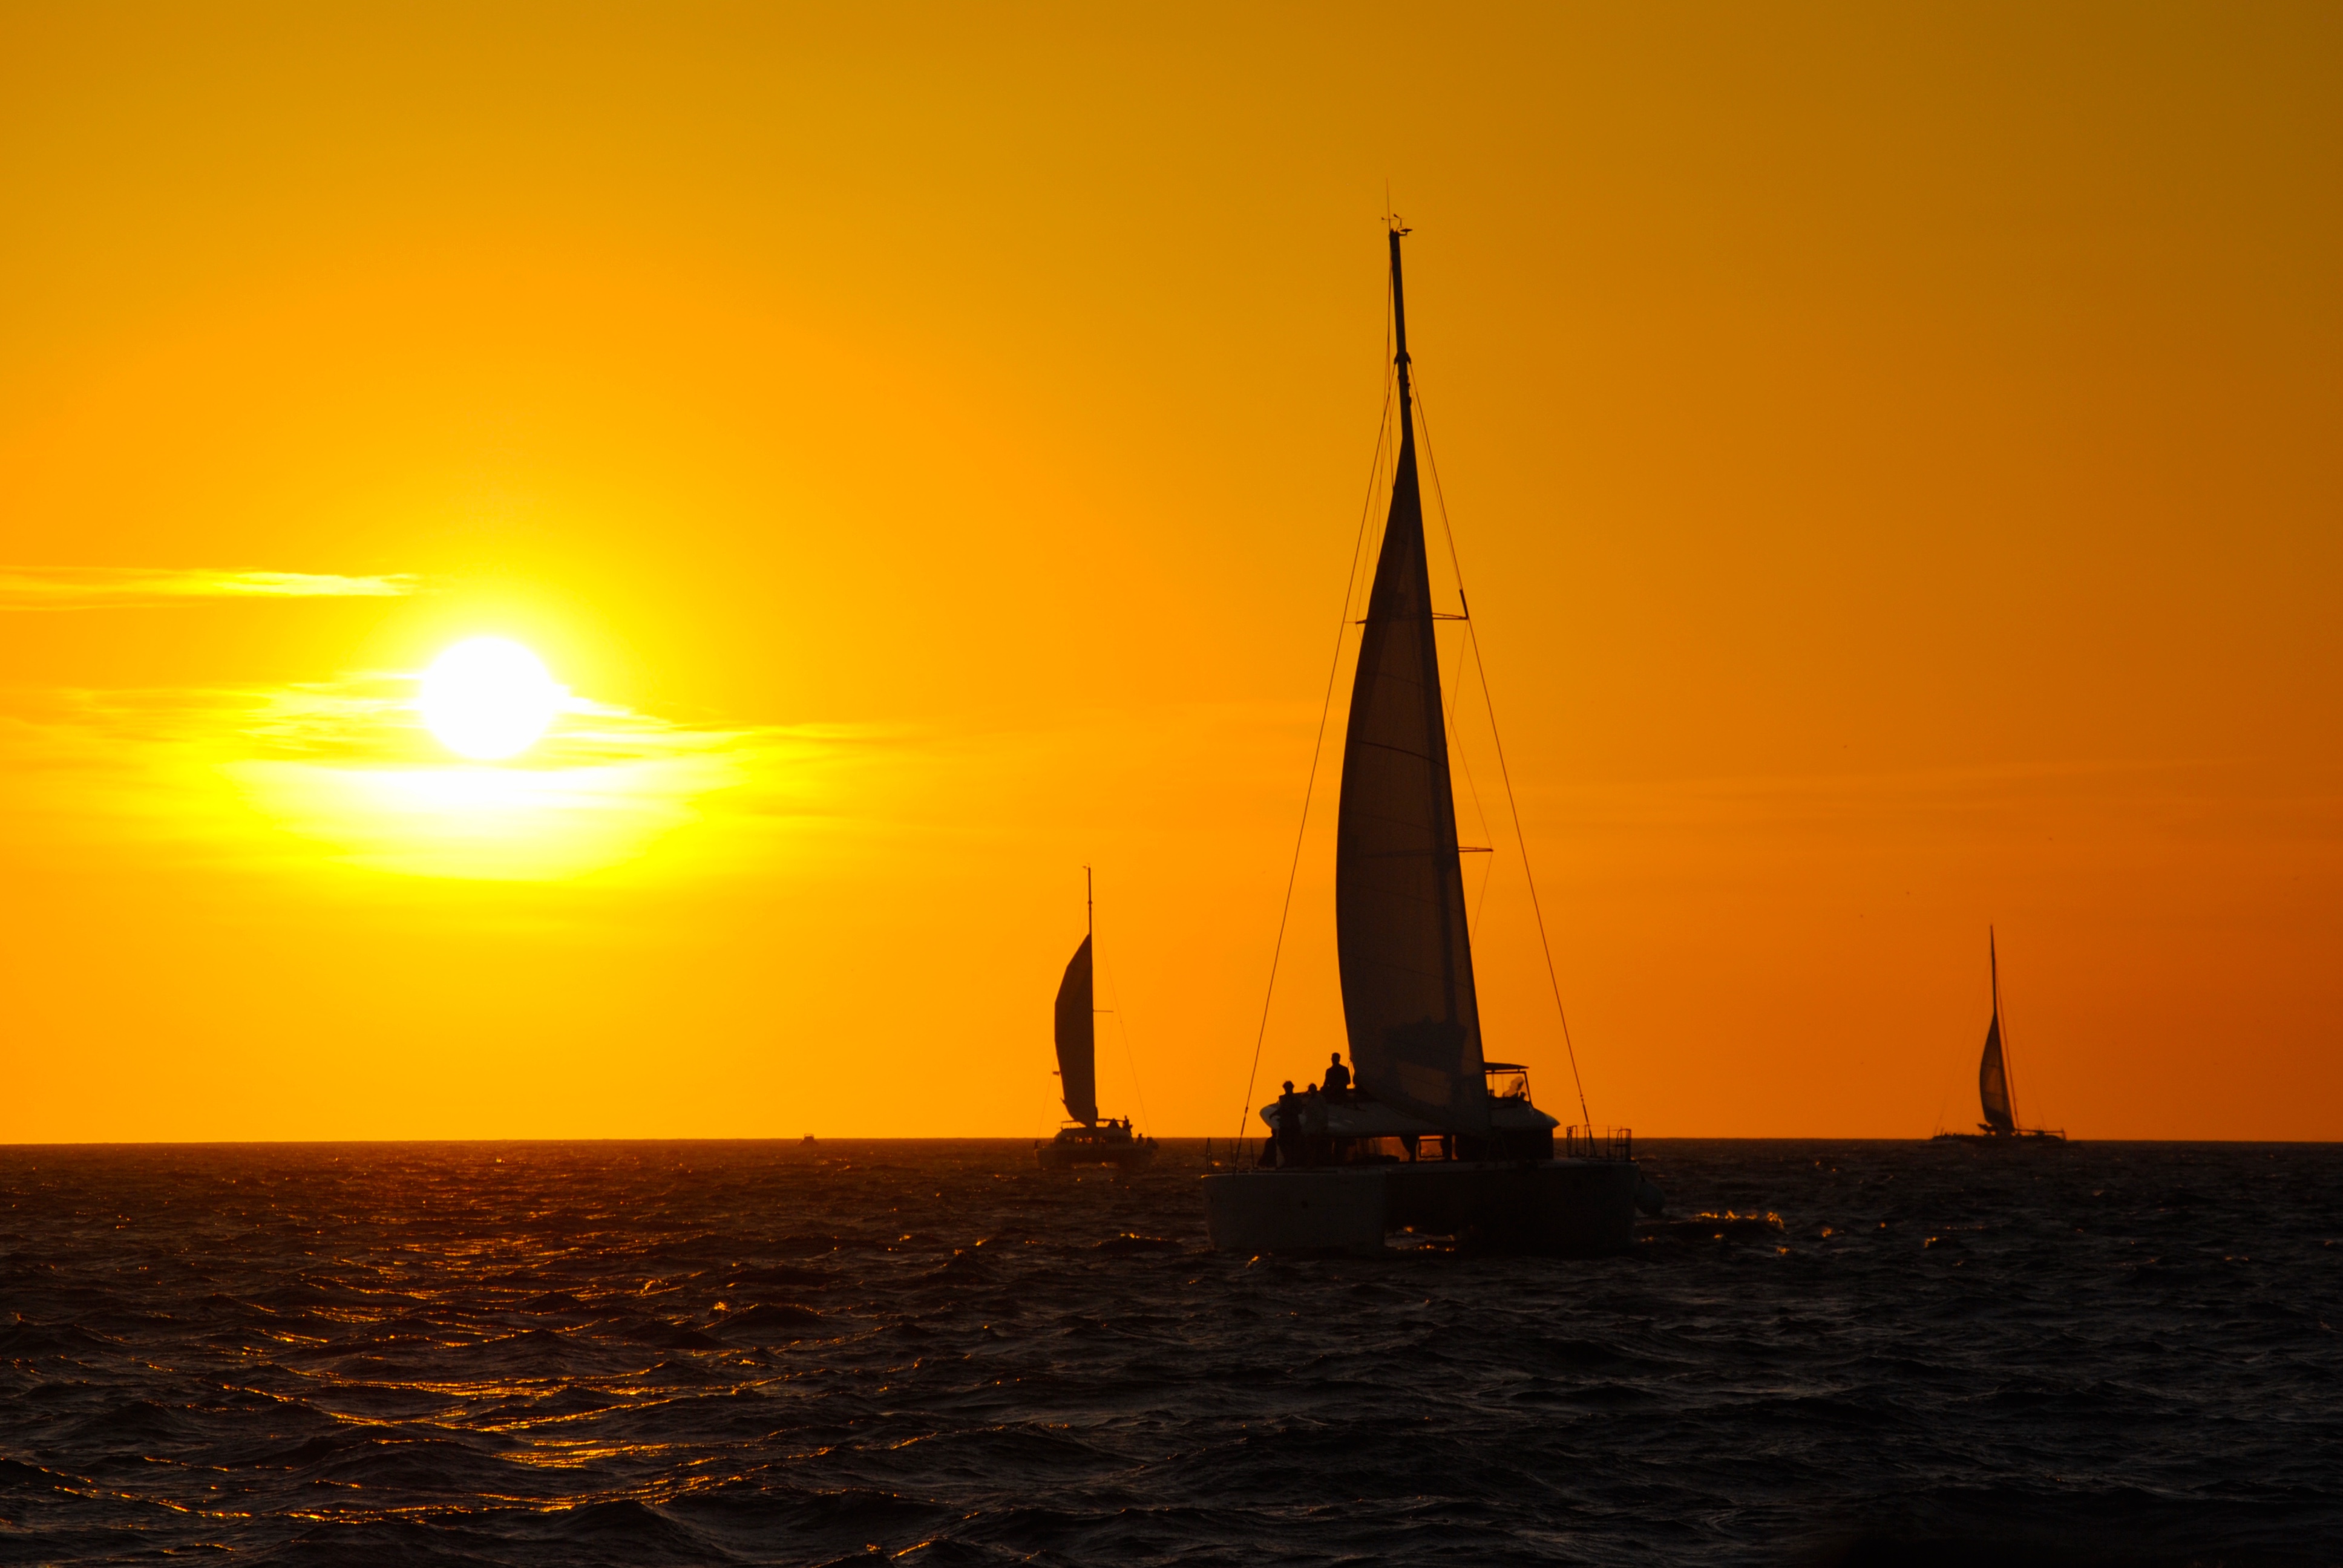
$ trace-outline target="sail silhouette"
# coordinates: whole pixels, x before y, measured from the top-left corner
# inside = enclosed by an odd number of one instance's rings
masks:
[[[1372,1096],[1453,1131],[1487,1132],[1489,1113],[1447,747],[1413,423],[1401,266],[1401,233],[1389,236],[1401,434],[1390,511],[1367,607],[1344,743],[1336,851],[1337,944],[1343,1004],[1355,1083]]]
[[[1997,972],[1997,950],[1995,934],[1989,926],[1988,937],[1989,970],[1991,982],[1992,1013],[1979,1070],[1980,1103],[1986,1128],[1993,1133],[2010,1134],[2016,1131],[2014,1093],[2002,1037]]]
[[[1987,1128],[1996,1132],[2006,1134],[2016,1131],[2016,1122],[2009,1094],[2006,1062],[2002,1044],[1997,1011],[1989,1025],[1979,1070],[1979,1089],[1982,1110]]]
[[[1055,1041],[1064,1103],[1070,1118],[1088,1126],[1098,1121],[1095,1090],[1095,1053],[1091,937],[1086,935],[1068,964],[1055,1000]]]
[[[1351,1083],[1322,1084],[1257,1110],[1275,1136],[1244,1169],[1221,1169],[1202,1177],[1207,1233],[1215,1250],[1231,1255],[1382,1251],[1391,1232],[1473,1236],[1476,1245],[1569,1256],[1629,1251],[1638,1207],[1656,1214],[1664,1200],[1636,1165],[1629,1130],[1574,1129],[1559,1141],[1560,1122],[1531,1101],[1527,1068],[1485,1061],[1472,956],[1435,632],[1436,613],[1428,567],[1403,285],[1401,226],[1392,222],[1388,239],[1398,422],[1386,520],[1367,592],[1343,739],[1335,856],[1336,939]],[[1255,1050],[1269,1028],[1265,1000]]]
[[[2065,1144],[2066,1136],[2064,1131],[2020,1126],[2018,1103],[1999,993],[1997,944],[1992,927],[1988,927],[1988,952],[1991,984],[1991,1013],[1978,1069],[1978,1091],[1982,1119],[1974,1133],[1939,1131],[1936,1139],[1967,1142],[2044,1147]]]

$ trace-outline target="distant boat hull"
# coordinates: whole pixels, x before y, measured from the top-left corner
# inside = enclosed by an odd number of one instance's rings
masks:
[[[1125,1131],[1090,1127],[1063,1128],[1051,1142],[1040,1145],[1036,1151],[1037,1163],[1044,1170],[1067,1170],[1087,1166],[1133,1170],[1145,1168],[1155,1156],[1158,1148],[1154,1139],[1136,1137]]]
[[[1370,1255],[1385,1251],[1385,1236],[1399,1232],[1456,1236],[1497,1250],[1559,1255],[1597,1255],[1624,1251],[1631,1246],[1641,1173],[1632,1160],[1565,1159],[1531,1161],[1435,1161],[1230,1172],[1203,1177],[1210,1241],[1217,1251],[1253,1254],[1308,1252]]]
[[[2007,1132],[1984,1131],[1974,1133],[1946,1132],[1936,1134],[1932,1141],[1954,1141],[1982,1144],[2066,1144],[2067,1136],[2061,1131],[2036,1129],[2020,1129]]]

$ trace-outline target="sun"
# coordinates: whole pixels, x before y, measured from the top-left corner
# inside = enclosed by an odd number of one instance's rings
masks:
[[[479,636],[456,644],[442,652],[421,678],[417,706],[427,727],[440,743],[461,757],[480,761],[501,761],[521,753],[543,735],[568,695],[533,652],[509,638]]]

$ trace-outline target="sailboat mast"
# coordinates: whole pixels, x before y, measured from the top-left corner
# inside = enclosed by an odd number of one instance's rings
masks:
[[[1417,463],[1411,360],[1404,333],[1403,226],[1389,226],[1390,297],[1401,426],[1393,465],[1390,505],[1359,642],[1343,752],[1336,849],[1336,936],[1353,1086],[1450,1131],[1481,1136],[1488,1130],[1488,1109],[1451,776]]]
[[[1086,864],[1085,869],[1086,936],[1094,938],[1094,900],[1092,883],[1092,869]]]
[[[1408,231],[1393,223],[1388,233],[1393,304],[1396,347],[1395,363],[1397,369],[1401,425],[1403,445],[1413,447],[1412,392],[1409,353],[1407,349],[1402,267],[1402,238]]]
[[[1402,239],[1409,231],[1393,219],[1388,233],[1395,347],[1395,364],[1400,404],[1401,449],[1395,478],[1413,491],[1417,488],[1413,438],[1411,359],[1406,344],[1402,248]],[[1443,989],[1447,1000],[1446,1022],[1456,1023],[1455,934],[1444,910],[1440,925]],[[1436,696],[1442,688],[1434,640],[1427,635],[1423,640],[1426,689]],[[1453,809],[1450,813],[1447,853],[1454,854]],[[1423,608],[1428,617],[1432,611],[1428,600]],[[1444,754],[1437,764],[1445,770]]]

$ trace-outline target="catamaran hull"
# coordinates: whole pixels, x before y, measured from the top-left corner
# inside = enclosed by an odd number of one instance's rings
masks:
[[[1370,1254],[1383,1251],[1385,1235],[1399,1231],[1459,1236],[1497,1249],[1564,1255],[1593,1255],[1626,1251],[1631,1245],[1640,1174],[1633,1161],[1562,1160],[1529,1162],[1425,1161],[1383,1165],[1230,1172],[1204,1177],[1210,1242],[1218,1251],[1250,1253],[1323,1252]]]
[[[1333,1252],[1360,1255],[1382,1252],[1390,1203],[1383,1167],[1356,1167],[1280,1171],[1241,1171],[1204,1177],[1208,1235],[1214,1250],[1242,1253]]]

